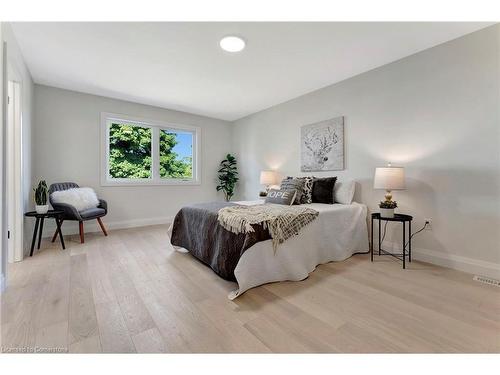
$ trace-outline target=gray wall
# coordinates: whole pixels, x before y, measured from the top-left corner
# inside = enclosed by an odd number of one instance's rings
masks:
[[[499,39],[500,27],[496,25],[422,52],[236,121],[233,136],[234,147],[240,162],[241,180],[239,191],[241,198],[256,199],[259,189],[259,170],[273,168],[285,174],[300,175],[299,144],[300,126],[338,116],[345,116],[345,146],[346,170],[338,172],[318,173],[314,175],[338,175],[340,180],[351,178],[358,181],[356,200],[366,204],[375,212],[384,192],[372,190],[373,169],[390,161],[407,169],[407,191],[394,192],[394,198],[400,205],[399,211],[415,215],[414,229],[422,226],[425,218],[432,218],[432,230],[423,232],[413,238],[418,258],[469,271],[500,275],[500,185],[499,66]],[[389,241],[398,241],[399,230],[394,226],[390,230]]]
[[[34,179],[45,178],[48,183],[66,181],[74,181],[80,185],[94,188],[99,196],[107,200],[109,205],[109,215],[103,220],[109,228],[146,225],[168,222],[183,204],[201,201],[208,201],[223,198],[216,191],[216,175],[219,163],[227,152],[231,152],[231,124],[225,121],[164,109],[39,85],[35,85],[35,122],[33,151],[34,157]],[[202,128],[201,147],[201,185],[189,186],[100,186],[100,112],[108,112],[174,123],[198,126]],[[76,226],[64,223],[64,233],[76,232]],[[88,230],[96,230],[97,226],[89,223]]]

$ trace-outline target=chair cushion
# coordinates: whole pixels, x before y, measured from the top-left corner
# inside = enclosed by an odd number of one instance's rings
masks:
[[[84,210],[79,212],[80,216],[84,219],[88,219],[100,217],[105,215],[105,210],[102,208],[89,208],[91,209]]]
[[[78,211],[83,211],[91,208],[95,208],[99,206],[99,201],[96,194],[92,188],[72,188],[64,190],[56,191],[51,194],[51,203],[61,203],[68,204],[74,207]]]

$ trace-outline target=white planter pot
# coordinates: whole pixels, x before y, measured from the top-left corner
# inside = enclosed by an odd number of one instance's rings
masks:
[[[49,205],[35,205],[35,211],[39,214],[43,214],[47,213],[49,209]]]
[[[380,214],[381,218],[394,218],[394,208],[389,208],[391,209],[385,208],[380,208]]]

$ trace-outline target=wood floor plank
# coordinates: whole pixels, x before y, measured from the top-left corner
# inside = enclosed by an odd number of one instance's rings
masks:
[[[166,346],[162,337],[157,327],[147,330],[133,336],[132,339],[136,348],[138,353],[166,353]]]
[[[35,342],[35,346],[37,347],[37,351],[41,353],[65,353],[69,351],[68,338],[68,321],[61,322],[46,326],[37,330]]]
[[[94,247],[89,251],[87,253],[87,260],[90,274],[92,275],[91,279],[94,302],[96,304],[111,302],[116,302],[117,299],[109,277],[109,273],[102,257],[99,247]]]
[[[100,339],[98,335],[95,335],[74,343],[69,346],[69,352],[72,353],[102,353],[101,343],[100,345]]]
[[[69,318],[69,340],[70,344],[80,341],[95,335],[98,331],[96,314],[87,262],[86,254],[71,256],[71,261],[70,270],[71,274],[70,279]]]
[[[134,335],[155,327],[153,320],[142,300],[137,292],[133,279],[132,273],[141,273],[134,263],[129,260],[128,264],[120,262],[120,251],[126,250],[122,247],[118,248],[111,248],[104,252],[103,259],[105,259],[111,278],[111,284],[115,293],[119,305],[122,312],[123,318],[131,334]],[[145,280],[141,275],[139,280]]]
[[[68,322],[69,318],[69,311],[70,281],[70,274],[71,274],[69,265],[70,259],[69,258],[64,262],[55,267],[46,284],[46,289],[42,301],[39,313],[40,318],[37,325],[39,329],[51,325],[62,322]]]
[[[2,297],[2,328],[1,332],[2,338],[2,345],[8,348],[12,348],[35,347],[36,341],[37,326],[42,317],[39,313],[44,301],[44,297],[47,287],[47,283],[53,270],[49,264],[32,262],[28,262],[27,269],[28,277],[20,277],[20,285],[14,284],[14,290],[9,290],[8,293],[12,293],[9,298],[5,300]]]
[[[182,325],[177,322],[176,316],[165,303],[160,301],[152,292],[142,292],[141,296],[147,307],[158,329],[163,337],[166,348],[166,352],[173,353],[189,353],[190,349],[187,338],[183,332]]]
[[[96,307],[97,319],[99,323],[99,335],[101,348],[104,353],[132,353],[136,351],[121,312],[120,308],[116,302],[109,302],[107,303],[97,304]]]
[[[267,346],[273,353],[308,353],[315,352],[315,347],[303,342],[292,335],[288,330],[284,330],[280,327],[276,325],[272,319],[264,318],[257,318],[249,322],[245,323],[244,327],[252,334]]]
[[[227,342],[221,339],[221,334],[211,322],[189,298],[183,294],[179,292],[175,285],[166,283],[165,280],[154,280],[139,289],[142,299],[146,301],[146,305],[154,304],[156,310],[155,313],[160,314],[160,318],[155,320],[162,333],[167,338],[167,346],[172,338],[178,344],[178,339],[181,338],[181,342],[187,345],[190,352],[203,353],[209,352],[217,353],[227,351]],[[166,328],[160,320],[167,319],[169,323]]]
[[[81,245],[77,236],[67,240],[67,251],[61,250],[59,245],[44,240],[43,249],[22,262],[10,265],[7,274],[9,287],[1,299],[1,342],[4,349],[25,347],[62,348],[73,353],[97,353],[101,352],[192,353],[340,352],[351,353],[394,352],[398,353],[473,352],[500,352],[500,288],[474,282],[471,275],[420,262],[413,262],[403,271],[400,263],[384,256],[371,263],[367,255],[353,257],[345,261],[320,265],[305,281],[274,283],[252,289],[233,301],[227,300],[227,294],[237,286],[220,278],[206,266],[191,256],[173,251],[166,234],[167,225],[111,231],[106,238],[99,233],[86,235],[86,243]]]

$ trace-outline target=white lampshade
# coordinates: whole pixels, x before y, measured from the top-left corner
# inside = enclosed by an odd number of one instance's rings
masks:
[[[275,171],[269,170],[264,170],[266,171],[261,171],[260,176],[260,184],[263,185],[272,185],[276,184],[277,177],[277,173]]]
[[[401,190],[405,189],[405,176],[403,167],[377,167],[375,171],[374,184],[374,189],[382,189],[390,191],[395,190]]]

